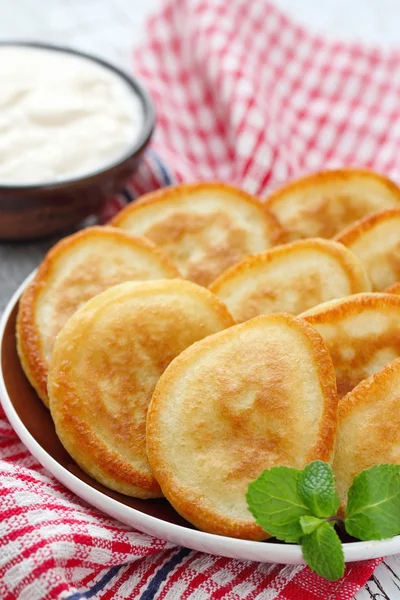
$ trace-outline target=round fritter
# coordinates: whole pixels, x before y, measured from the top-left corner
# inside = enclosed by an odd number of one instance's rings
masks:
[[[400,464],[400,359],[396,359],[381,370],[361,383],[339,402],[339,423],[334,462],[337,489],[341,500],[342,509],[347,503],[347,493],[356,475],[365,469],[377,464]]]
[[[143,235],[150,239],[163,249],[177,266],[184,277],[202,285],[208,285],[225,269],[250,254],[266,250],[281,240],[282,231],[276,220],[262,205],[257,199],[241,190],[225,184],[205,182],[168,187],[144,197],[138,202],[130,205],[123,210],[113,219],[112,224],[139,235]]]
[[[305,319],[321,334],[331,354],[336,372],[338,394],[340,398],[352,390],[361,381],[380,370],[391,361],[400,356],[400,297],[393,294],[373,293],[364,293],[345,298],[324,303],[299,316]]]
[[[361,292],[371,291],[371,284],[362,264],[357,257],[340,244],[332,241],[317,238],[298,241],[273,248],[264,253],[250,256],[226,271],[210,285],[210,290],[224,301],[237,322],[243,322],[257,315],[278,312],[287,312],[296,315],[316,305],[329,300]]]
[[[344,245],[360,258],[367,271],[373,286],[374,291],[383,291],[400,279],[400,206],[399,208],[382,211],[366,217],[339,233],[336,240]]]
[[[283,465],[301,469],[314,458],[329,461],[333,453],[337,422],[337,400],[334,369],[328,352],[319,334],[304,321],[285,314],[260,316],[196,343],[173,361],[158,382],[149,407],[147,422],[147,449],[150,465],[166,497],[179,513],[200,529],[217,534],[245,539],[260,540],[269,537],[257,524],[247,508],[246,495],[249,483],[269,467]]]
[[[89,299],[107,288],[124,281],[172,278],[180,277],[177,269],[151,241],[139,238],[115,228],[107,227],[91,227],[63,239],[50,250],[41,264],[35,278],[25,291],[20,301],[17,325],[18,350],[21,362],[28,379],[44,403],[48,406],[47,385],[47,373],[55,337],[72,314]]]
[[[288,233],[289,239],[316,237],[330,238],[355,221],[367,215],[386,208],[400,207],[400,190],[392,181],[381,175],[368,170],[350,169],[343,169],[316,173],[290,183],[274,192],[266,201],[266,206],[278,219]]]
[[[171,361],[186,348],[198,340],[232,325],[233,321],[223,303],[206,289],[184,280],[160,280],[148,282],[129,282],[114,286],[92,299],[71,317],[57,337],[49,370],[48,388],[51,412],[59,438],[66,449],[83,470],[105,486],[131,496],[145,498],[162,496],[161,491],[151,472],[146,455],[145,433],[147,408],[155,386],[160,376]]]

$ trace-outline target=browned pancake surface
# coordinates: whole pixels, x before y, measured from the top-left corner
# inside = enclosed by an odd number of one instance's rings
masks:
[[[400,356],[400,297],[393,294],[364,293],[325,303],[310,310],[300,316],[308,321],[322,336],[330,352],[336,371],[338,395],[342,397],[352,390],[358,383],[380,370],[391,361]]]
[[[202,285],[207,285],[229,266],[240,261],[247,255],[265,250],[281,240],[282,231],[275,218],[262,205],[256,198],[235,187],[224,184],[207,182],[168,187],[142,198],[140,202],[128,206],[113,219],[112,224],[139,235],[143,235],[150,239],[166,252],[179,269],[183,276]]]
[[[310,237],[330,238],[349,225],[367,215],[388,208],[400,207],[400,190],[393,182],[381,175],[371,171],[355,169],[343,169],[322,172],[313,174],[288,184],[274,192],[266,201],[266,205],[278,219],[287,231],[290,239],[296,239]]]
[[[242,322],[260,314],[266,314],[274,312],[287,312],[293,314],[298,314],[316,305],[331,299],[358,293],[371,291],[371,285],[365,270],[359,259],[340,244],[330,240],[318,239],[307,239],[275,247],[264,253],[250,256],[226,271],[210,285],[210,289],[224,301],[237,322]]]
[[[400,296],[400,282],[397,282],[385,290],[386,293],[399,294]]]
[[[366,217],[337,235],[336,240],[343,244],[359,257],[366,269],[373,285],[374,291],[382,291],[394,284],[400,279],[400,206],[399,208],[382,211]]]
[[[113,287],[92,299],[72,316],[57,337],[50,366],[48,386],[51,413],[59,437],[64,446],[81,468],[104,485],[125,494],[145,498],[163,495],[151,472],[147,459],[145,429],[147,407],[158,379],[170,362],[183,350],[199,339],[232,325],[233,321],[223,303],[206,289],[184,280],[160,280],[144,282],[127,282]]]
[[[149,408],[147,424],[147,447],[150,464],[164,494],[178,512],[199,528],[212,533],[247,539],[261,540],[269,537],[255,522],[247,508],[245,496],[249,483],[266,469],[280,464],[300,468],[314,459],[331,460],[336,432],[337,401],[334,370],[330,356],[320,336],[304,321],[283,314],[258,317],[194,344],[173,361],[158,383]]]
[[[339,405],[339,424],[334,463],[334,469],[337,487],[341,500],[343,510],[347,500],[347,493],[356,475],[365,469],[377,464],[400,464],[400,359],[397,359],[361,383],[351,392],[343,398]]]
[[[17,325],[18,349],[22,365],[31,383],[45,404],[48,405],[46,384],[48,367],[55,338],[63,326],[79,307],[95,295],[116,284],[126,281],[170,278],[179,276],[177,269],[161,251],[151,242],[115,228],[107,227],[94,227],[85,229],[62,240],[49,251],[39,268],[35,278],[21,297]]]

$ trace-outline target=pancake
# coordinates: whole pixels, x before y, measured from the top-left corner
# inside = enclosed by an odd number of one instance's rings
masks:
[[[344,245],[360,258],[368,273],[373,286],[373,290],[380,292],[397,282],[400,278],[400,206],[399,208],[382,211],[366,217],[337,235],[336,240]]]
[[[400,296],[400,282],[397,282],[385,290],[386,293],[399,294]]]
[[[400,356],[400,297],[392,294],[364,293],[345,298],[324,303],[302,314],[301,317],[308,321],[322,336],[331,354],[336,372],[338,394],[340,398],[347,394],[360,382],[380,370],[391,361]]]
[[[158,382],[149,407],[147,422],[147,449],[150,465],[167,499],[180,514],[198,528],[216,534],[244,539],[261,540],[270,537],[257,524],[247,508],[246,495],[248,484],[266,469],[280,465],[301,468],[314,459],[330,461],[333,453],[337,422],[337,401],[334,370],[330,356],[319,334],[305,322],[284,313],[257,317],[194,344],[173,361]]]
[[[313,174],[288,184],[274,192],[266,201],[267,208],[274,214],[289,233],[289,239],[316,237],[330,238],[355,221],[367,215],[384,209],[400,207],[400,189],[391,181],[383,176],[371,171],[354,169],[345,169],[321,172]]]
[[[365,469],[377,464],[400,464],[400,359],[396,359],[378,372],[359,384],[355,389],[343,398],[339,405],[339,427],[334,462],[337,489],[341,500],[342,509],[347,503],[347,493],[355,476]]]
[[[142,498],[159,497],[162,493],[150,470],[146,454],[145,432],[147,407],[157,381],[172,359],[195,341],[232,325],[233,321],[223,303],[207,290],[190,282],[179,280],[160,280],[148,282],[126,282],[109,289],[92,299],[74,314],[61,331],[56,340],[49,372],[48,386],[51,412],[58,436],[68,452],[83,470],[105,486],[128,495]]]
[[[231,265],[240,261],[247,255],[265,250],[279,242],[282,232],[276,220],[262,205],[256,198],[234,187],[225,184],[208,182],[168,187],[142,198],[140,202],[129,205],[112,220],[113,225],[149,238],[165,251],[177,266],[184,277],[205,286],[209,285],[221,272]]]
[[[336,242],[322,239],[307,239],[276,247],[264,253],[250,256],[226,271],[210,285],[210,289],[225,302],[237,323],[245,321],[257,315],[278,312],[285,312],[297,315],[322,302],[356,293],[371,291],[371,285],[363,266],[357,257]]]
[[[81,305],[94,296],[109,287],[125,281],[172,278],[180,276],[178,271],[156,246],[149,241],[139,238],[115,228],[107,227],[91,227],[63,239],[50,250],[41,264],[34,280],[27,288],[20,301],[17,326],[18,351],[23,368],[30,382],[44,403],[48,406],[47,387],[47,372],[55,337],[68,319]]]

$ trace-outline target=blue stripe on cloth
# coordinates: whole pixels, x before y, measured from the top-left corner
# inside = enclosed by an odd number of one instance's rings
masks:
[[[170,176],[166,167],[156,152],[152,149],[149,150],[149,155],[153,158],[159,168],[160,171],[163,179],[163,184],[166,186],[171,185],[173,182],[171,176]]]
[[[190,549],[184,548],[179,551],[168,561],[162,566],[151,581],[147,588],[140,597],[140,600],[153,600],[162,583],[167,577],[178,565],[191,551]]]
[[[153,149],[148,149],[147,154],[152,160],[153,164],[155,163],[161,176],[161,187],[168,186],[172,184],[173,180],[168,171],[168,170],[158,155]],[[120,194],[127,203],[134,201],[137,197],[133,190],[127,187],[120,192]],[[151,166],[150,168],[155,168]]]
[[[131,191],[126,188],[121,192],[121,194],[125,199],[128,203],[131,202],[134,198],[133,193],[132,195]]]
[[[123,565],[113,566],[92,588],[91,588],[85,592],[81,592],[75,593],[70,596],[65,599],[67,600],[85,600],[91,598],[98,592],[102,590],[111,580],[119,571]]]

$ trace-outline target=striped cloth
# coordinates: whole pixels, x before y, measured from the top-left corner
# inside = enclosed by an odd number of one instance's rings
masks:
[[[7,422],[0,407],[0,600],[82,600],[92,598],[115,600],[137,599],[146,600],[206,600],[210,599],[239,600],[349,600],[368,578],[380,560],[349,564],[344,578],[336,583],[327,582],[304,567],[257,563],[217,557],[173,546],[166,542],[135,531],[92,508],[61,485],[28,452]]]
[[[145,41],[134,54],[134,72],[148,88],[156,104],[158,124],[151,149],[129,187],[128,200],[167,183],[215,179],[230,182],[262,197],[281,183],[319,169],[353,165],[375,169],[400,182],[400,49],[386,50],[376,47],[330,41],[310,33],[293,22],[266,0],[167,0],[162,11],[148,22]],[[122,197],[108,207],[109,214],[125,203],[127,198]]]
[[[265,0],[166,0],[161,11],[147,23],[147,39],[134,55],[134,70],[151,92],[157,106],[158,124],[154,140],[138,172],[122,195],[111,200],[102,217],[107,219],[126,202],[147,191],[176,182],[200,179],[223,179],[262,196],[283,181],[317,168],[352,164],[375,168],[396,179],[400,170],[400,52],[326,41],[299,28]],[[177,547],[133,530],[92,508],[64,488],[28,453],[0,412],[0,600],[104,599],[179,600],[350,600],[369,577],[379,560],[349,565],[342,581],[328,583],[304,567],[252,563],[212,556]]]

